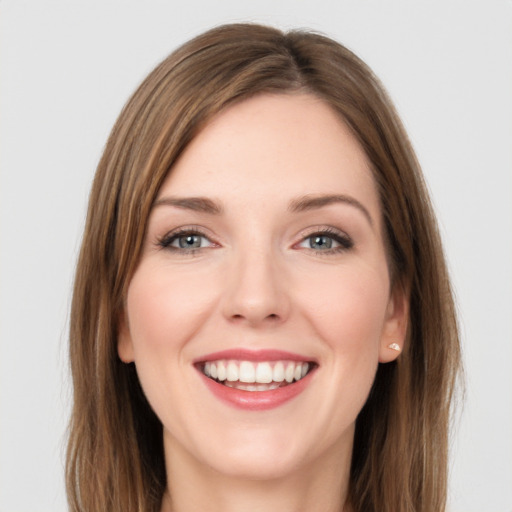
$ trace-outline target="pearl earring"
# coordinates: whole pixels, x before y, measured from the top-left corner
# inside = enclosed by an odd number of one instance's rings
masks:
[[[390,343],[392,344],[388,345],[388,348],[399,352],[401,351],[401,348],[399,344],[395,343]]]

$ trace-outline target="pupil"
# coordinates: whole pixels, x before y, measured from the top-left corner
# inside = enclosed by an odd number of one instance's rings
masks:
[[[332,246],[332,239],[326,236],[316,236],[311,238],[311,244],[312,248],[325,249],[330,249]]]
[[[185,235],[187,236],[180,237],[179,240],[179,246],[182,248],[196,248],[200,247],[201,244],[200,237],[196,235]]]

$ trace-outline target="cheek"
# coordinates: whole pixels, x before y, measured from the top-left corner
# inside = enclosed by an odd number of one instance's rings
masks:
[[[320,287],[316,287],[316,293],[309,293],[307,303],[303,303],[304,315],[308,315],[310,325],[314,326],[317,335],[322,341],[327,350],[326,366],[331,379],[324,384],[329,390],[328,396],[332,397],[333,403],[325,405],[325,416],[331,414],[333,408],[341,413],[338,419],[342,424],[348,419],[354,420],[365,402],[374,380],[378,364],[381,336],[383,331],[387,308],[389,291],[389,283],[386,270],[382,271],[380,265],[373,266],[361,265],[339,270],[323,279],[325,293],[319,293]]]
[[[349,268],[325,276],[317,281],[316,286],[307,293],[301,293],[306,299],[302,306],[305,315],[309,316],[311,322],[331,349],[336,351],[361,353],[377,351],[384,323],[388,303],[389,285],[386,272],[382,272],[377,269],[358,268]]]
[[[322,368],[318,375],[318,381],[322,389],[322,399],[317,401],[315,415],[308,427],[313,431],[318,421],[323,425],[321,449],[339,441],[341,433],[350,431],[370,392],[378,365],[379,345],[388,303],[389,285],[386,272],[380,272],[380,266],[353,265],[316,273],[314,287],[303,282],[296,295],[301,297],[300,307],[302,316],[308,319],[305,327],[314,329],[313,335],[322,345]]]
[[[194,344],[195,335],[210,315],[216,302],[211,286],[205,286],[204,276],[189,273],[185,276],[181,273],[169,268],[164,264],[153,264],[148,260],[140,265],[130,283],[127,299],[127,314],[129,321],[129,329],[138,377],[147,399],[162,423],[175,432],[184,436],[187,430],[186,419],[190,413],[191,401],[187,391],[191,387],[190,356],[190,349]],[[182,411],[178,416],[174,411]]]
[[[204,279],[199,275],[189,274],[186,279],[173,269],[168,269],[147,265],[139,267],[133,278],[129,288],[127,302],[130,332],[132,337],[136,359],[152,354],[158,355],[161,351],[176,350],[183,346],[194,334],[202,319],[207,315],[215,301],[212,292],[213,288],[205,286]]]

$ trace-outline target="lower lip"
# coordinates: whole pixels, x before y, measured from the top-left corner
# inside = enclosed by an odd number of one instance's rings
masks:
[[[229,387],[219,383],[207,377],[201,373],[203,380],[208,388],[216,397],[232,406],[241,409],[253,411],[266,410],[276,408],[291,400],[301,393],[310,384],[312,371],[298,381],[276,389],[265,391],[247,391]]]

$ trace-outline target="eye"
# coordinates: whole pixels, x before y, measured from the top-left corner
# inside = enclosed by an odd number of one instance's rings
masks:
[[[157,242],[160,247],[175,251],[186,252],[193,252],[200,249],[214,246],[215,245],[207,236],[200,232],[191,230],[181,230],[177,232],[171,232]]]
[[[197,234],[187,234],[185,235],[181,235],[174,237],[174,239],[169,245],[179,248],[184,249],[195,249],[203,247],[208,245],[207,240],[204,236]]]
[[[322,250],[326,250],[331,249],[334,244],[335,248],[337,243],[332,237],[325,235],[314,235],[307,238],[305,242],[311,249]]]
[[[298,245],[298,247],[309,249],[318,252],[330,253],[344,251],[352,248],[353,244],[352,240],[347,235],[336,232],[323,230],[324,231],[312,233],[301,241]]]

